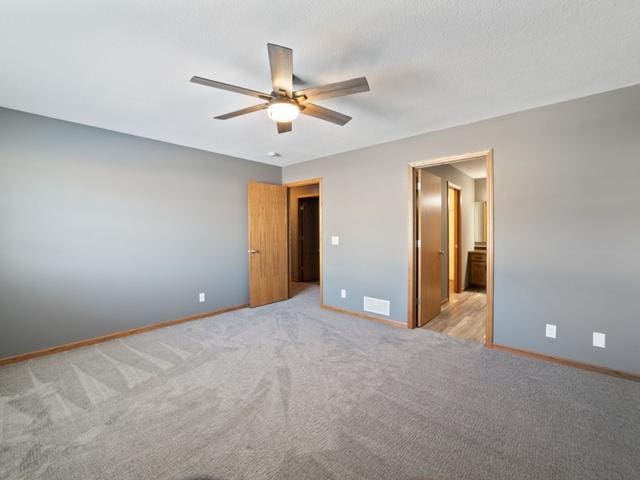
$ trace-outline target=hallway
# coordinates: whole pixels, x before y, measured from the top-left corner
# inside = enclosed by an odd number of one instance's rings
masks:
[[[449,301],[443,305],[442,312],[422,328],[442,333],[460,338],[484,343],[485,339],[486,324],[486,293],[482,290],[466,290],[456,294],[451,294]]]

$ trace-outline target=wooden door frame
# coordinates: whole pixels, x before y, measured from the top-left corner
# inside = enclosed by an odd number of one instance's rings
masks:
[[[318,197],[319,209],[318,213],[319,229],[319,273],[320,295],[320,306],[324,305],[323,298],[323,214],[322,177],[308,179],[291,182],[283,184],[287,189],[287,215],[288,259],[289,263],[288,267],[289,277],[288,288],[289,290],[288,295],[291,299],[291,283],[292,274],[291,270],[292,266],[291,255],[292,250],[291,243],[292,241],[290,229],[290,206],[288,202],[289,196],[289,191],[291,188],[318,184],[318,195],[305,195],[309,197]]]
[[[457,257],[455,260],[455,272],[454,293],[458,293],[462,291],[461,284],[462,286],[461,277],[462,273],[461,268],[462,261],[461,248],[461,228],[462,224],[461,217],[461,208],[460,204],[461,200],[461,192],[462,188],[451,181],[447,181],[447,201],[448,203],[448,190],[452,189],[457,191],[456,197],[457,201],[455,207],[455,219],[456,223],[455,230],[455,236],[454,243],[458,244]],[[448,216],[449,206],[447,203],[447,239],[449,241],[449,220]],[[449,298],[451,293],[449,289],[449,282],[447,281],[448,293],[447,298]]]
[[[493,195],[494,187],[493,149],[480,151],[408,163],[408,184],[409,190],[408,203],[408,303],[407,328],[411,329],[416,328],[417,321],[416,316],[417,309],[416,304],[417,293],[416,288],[417,259],[415,239],[416,235],[416,186],[415,173],[417,169],[439,165],[455,163],[480,157],[485,157],[487,170],[487,284],[486,288],[487,300],[486,337],[485,346],[493,347],[494,286],[494,199]]]

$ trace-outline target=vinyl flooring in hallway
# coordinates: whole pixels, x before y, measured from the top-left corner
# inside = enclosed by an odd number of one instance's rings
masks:
[[[472,341],[485,342],[486,320],[486,293],[482,290],[466,290],[460,293],[451,294],[448,302],[443,305],[441,314],[436,317],[426,324],[423,328]]]

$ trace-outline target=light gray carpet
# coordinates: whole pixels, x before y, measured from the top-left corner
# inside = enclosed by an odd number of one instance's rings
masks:
[[[239,311],[7,367],[0,368],[0,479],[128,480],[305,479],[640,479],[640,384],[513,356],[426,330],[402,330],[319,309],[316,287],[289,301],[257,309]]]

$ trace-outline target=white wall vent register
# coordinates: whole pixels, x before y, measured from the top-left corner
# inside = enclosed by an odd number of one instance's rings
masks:
[[[388,300],[384,300],[365,296],[364,298],[363,307],[364,311],[370,312],[382,315],[389,316],[390,314],[390,303]]]

